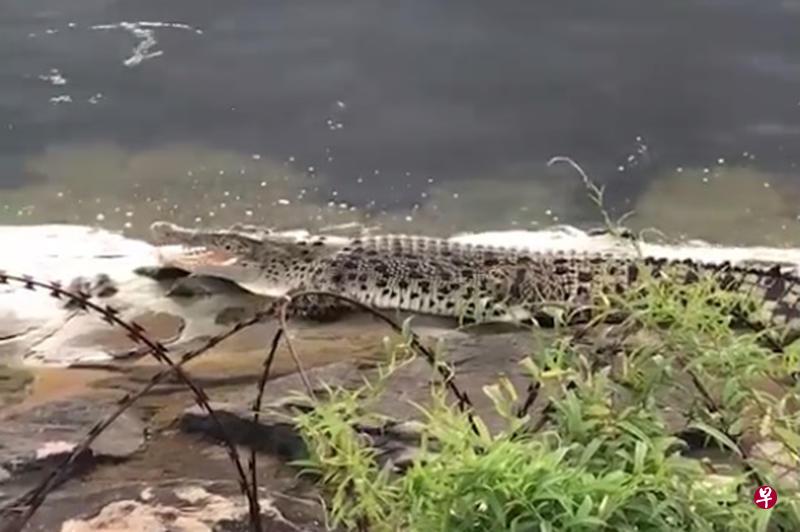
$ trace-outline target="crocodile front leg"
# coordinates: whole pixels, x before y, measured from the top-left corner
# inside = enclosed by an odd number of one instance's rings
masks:
[[[354,313],[357,309],[352,305],[340,299],[331,296],[313,295],[302,295],[294,297],[286,316],[320,322],[334,322],[347,315]],[[297,290],[294,294],[301,294],[302,290]],[[290,296],[294,296],[291,291]]]

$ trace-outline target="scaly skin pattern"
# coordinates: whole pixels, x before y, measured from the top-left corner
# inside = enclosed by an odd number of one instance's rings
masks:
[[[424,236],[388,235],[351,238],[279,233],[252,226],[235,226],[226,230],[195,230],[157,221],[151,229],[159,242],[188,245],[187,258],[198,248],[216,253],[216,258],[187,263],[179,258],[170,265],[203,272],[203,267],[227,259],[239,269],[227,271],[224,265],[214,268],[213,273],[270,295],[308,290],[320,290],[338,293],[380,309],[393,309],[418,313],[463,318],[471,321],[492,320],[503,321],[535,319],[552,315],[547,309],[559,308],[572,314],[575,321],[585,321],[590,315],[589,307],[598,289],[606,293],[623,293],[640,279],[645,268],[654,275],[666,274],[679,282],[690,283],[706,276],[713,276],[723,289],[749,294],[761,303],[771,325],[800,329],[800,279],[777,268],[740,267],[727,264],[707,264],[689,260],[675,261],[650,257],[634,258],[606,253],[557,252],[539,253],[531,250],[464,244]]]

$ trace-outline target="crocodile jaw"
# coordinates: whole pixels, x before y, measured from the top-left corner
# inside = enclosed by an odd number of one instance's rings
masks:
[[[208,248],[201,246],[178,246],[162,246],[158,251],[159,260],[163,266],[179,268],[195,274],[222,277],[237,282],[251,282],[258,278],[259,272],[251,268],[246,268],[239,265],[239,258],[232,254],[220,249]]]
[[[201,246],[165,246],[159,249],[159,257],[162,263],[166,265],[189,270],[194,271],[198,268],[229,268],[236,265],[237,259],[234,255],[225,252],[221,250],[211,249]]]
[[[195,246],[170,245],[161,247],[158,251],[159,261],[164,267],[172,267],[187,271],[194,275],[206,275],[226,279],[233,282],[252,293],[275,298],[284,296],[294,288],[288,284],[272,282],[261,274],[257,269],[241,266],[237,257],[222,250]]]

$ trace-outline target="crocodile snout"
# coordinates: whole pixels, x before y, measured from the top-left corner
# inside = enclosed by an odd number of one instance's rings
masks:
[[[173,223],[162,221],[156,221],[150,225],[150,231],[157,243],[165,244],[168,243],[174,243],[177,236],[181,234],[181,228]]]

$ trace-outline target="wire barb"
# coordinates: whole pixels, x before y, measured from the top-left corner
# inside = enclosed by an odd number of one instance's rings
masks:
[[[243,493],[247,499],[252,531],[262,532],[259,503],[257,493],[251,490],[236,448],[224,427],[209,403],[207,394],[181,369],[181,365],[191,358],[185,356],[178,365],[172,361],[167,354],[167,348],[159,342],[150,339],[141,325],[121,319],[114,310],[96,304],[90,300],[90,295],[80,291],[70,291],[57,284],[38,280],[29,275],[15,275],[3,273],[0,278],[4,284],[15,282],[20,283],[25,289],[34,291],[38,289],[48,290],[53,297],[64,298],[80,309],[97,315],[112,326],[122,328],[134,342],[147,348],[147,352],[162,364],[168,365],[169,369],[160,373],[141,391],[122,403],[107,419],[91,428],[86,438],[56,467],[35,487],[0,509],[0,516],[15,514],[11,523],[4,528],[2,532],[17,532],[22,530],[53,489],[59,485],[79,455],[87,450],[92,441],[137,399],[146,393],[159,381],[174,372],[177,377],[188,387],[194,396],[196,403],[206,412],[220,434],[228,455],[235,467]],[[196,352],[195,357],[207,350],[208,346],[203,346]]]

